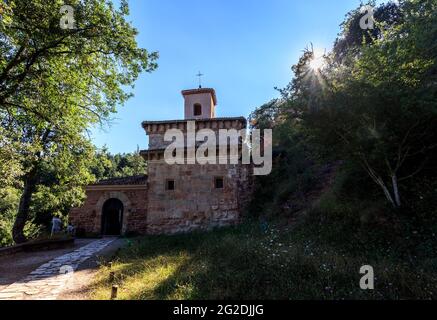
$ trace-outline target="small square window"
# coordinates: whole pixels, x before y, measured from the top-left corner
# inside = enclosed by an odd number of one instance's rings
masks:
[[[166,183],[166,190],[169,191],[175,190],[175,181],[173,180],[167,180]]]
[[[194,103],[194,116],[201,116],[202,114],[202,107],[201,105],[196,103],[195,105]]]
[[[216,177],[214,181],[215,189],[223,189],[224,187],[224,181],[222,177]]]

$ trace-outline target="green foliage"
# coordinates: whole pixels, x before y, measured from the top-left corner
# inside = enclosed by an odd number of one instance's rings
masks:
[[[316,176],[314,171],[317,171],[316,157],[312,148],[308,143],[302,127],[287,111],[288,106],[285,100],[272,100],[272,101],[258,108],[250,115],[249,120],[251,124],[251,128],[262,129],[273,129],[273,169],[271,175],[256,177],[254,195],[248,209],[251,216],[289,216],[293,213],[303,208],[305,199],[304,195],[314,186]]]
[[[138,150],[132,153],[122,154],[111,154],[105,147],[96,152],[95,159],[90,169],[92,174],[95,176],[96,180],[142,175],[147,173],[147,163],[146,163]]]
[[[33,1],[11,0],[5,3],[6,19],[0,20],[0,109],[5,110],[17,108],[22,111],[52,121],[60,117],[69,110],[80,109],[87,115],[87,121],[96,121],[115,111],[115,106],[125,101],[131,94],[124,92],[124,86],[130,86],[142,71],[152,71],[156,66],[155,61],[157,54],[138,47],[135,39],[137,32],[126,19],[129,12],[125,0],[118,11],[111,2],[100,0],[84,1],[74,0],[67,3],[73,7],[76,24],[74,29],[62,29],[59,24],[62,16],[60,9],[64,2],[60,0],[37,0]],[[41,101],[44,96],[64,101],[65,109],[62,105],[32,104],[33,101]]]
[[[7,140],[7,136],[4,129],[0,126],[0,144],[0,175],[3,179],[0,179],[0,188],[2,188],[16,184],[18,179],[22,173],[22,169],[19,161],[20,157],[16,154],[15,150],[18,144],[16,141]]]
[[[7,187],[5,188],[0,188],[0,247],[12,245],[14,243],[12,235],[12,228],[14,223],[20,197],[20,190],[12,187]],[[44,228],[43,228],[32,220],[26,223],[24,230],[25,235],[30,238],[34,238],[42,233]]]
[[[319,70],[312,70],[309,65],[315,54],[309,49],[293,69],[296,75],[292,82],[281,92],[290,102],[290,113],[294,112],[304,128],[310,142],[319,146],[325,158],[340,159],[362,167],[389,203],[395,208],[401,208],[410,187],[418,180],[436,175],[432,169],[437,156],[435,152],[437,133],[434,123],[437,119],[437,90],[435,86],[437,62],[436,58],[437,14],[435,1],[403,1],[398,5],[392,4],[379,7],[380,16],[388,21],[379,21],[380,27],[377,34],[371,35],[372,41],[364,41],[358,46],[356,31],[356,22],[357,11],[354,11],[345,24],[340,41],[346,41],[350,35],[355,41],[341,49],[344,59],[339,62],[336,56],[338,48],[332,53],[325,56],[326,66]]]
[[[19,199],[19,190],[11,187],[0,189],[0,247],[12,244],[13,243],[12,236],[12,228]]]
[[[59,24],[61,17],[60,9],[64,2],[59,0],[39,1],[9,0],[2,4],[3,17],[0,21],[0,122],[1,132],[0,173],[4,173],[11,164],[12,172],[7,177],[6,185],[19,184],[22,189],[21,201],[16,214],[13,230],[14,239],[19,242],[26,241],[22,230],[34,214],[64,214],[69,207],[79,204],[84,197],[82,187],[94,179],[89,170],[93,161],[93,148],[86,134],[90,125],[107,121],[112,113],[131,96],[129,89],[142,71],[152,72],[156,67],[157,54],[138,47],[136,40],[137,30],[127,21],[128,7],[124,0],[118,10],[112,3],[104,0],[80,1],[69,1],[74,10],[75,29],[62,29]]]
[[[278,99],[274,99],[258,108],[251,113],[249,117],[249,121],[251,128],[254,128],[262,130],[265,129],[271,129],[277,126],[280,121],[281,110],[284,104],[284,102]]]
[[[120,177],[146,174],[146,163],[137,151],[132,153],[111,155],[105,147],[101,150],[90,149],[86,158],[82,156],[68,159],[67,154],[59,158],[49,157],[48,161],[41,164],[40,179],[32,198],[28,221],[25,228],[25,233],[28,238],[34,238],[44,232],[49,232],[48,228],[54,215],[66,220],[71,207],[81,206],[85,195],[82,187],[97,180]],[[16,215],[20,198],[21,189],[13,186],[0,188],[0,247],[12,244],[12,228]]]
[[[360,22],[364,14],[360,11],[361,7],[355,9],[347,14],[344,21],[341,25],[341,31],[334,44],[333,53],[335,62],[342,64],[354,63],[352,58],[357,57],[361,51],[363,46],[367,46],[373,44],[375,40],[381,38],[386,30],[398,25],[403,22],[403,13],[400,9],[399,5],[393,2],[384,3],[378,6],[375,5],[375,1],[373,0],[362,5],[368,5],[374,7],[373,19],[374,17],[374,29],[361,29]]]

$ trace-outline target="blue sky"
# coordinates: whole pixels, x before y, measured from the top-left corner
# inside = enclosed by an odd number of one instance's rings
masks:
[[[133,98],[120,108],[110,126],[93,129],[92,140],[98,148],[106,145],[112,153],[135,151],[138,145],[141,149],[147,149],[148,140],[141,126],[143,120],[183,119],[183,101],[180,90],[198,87],[196,75],[200,70],[204,75],[203,86],[215,88],[218,100],[217,116],[248,116],[252,110],[266,102],[279,96],[274,87],[284,87],[292,78],[291,66],[296,63],[304,48],[312,42],[315,48],[330,49],[346,13],[361,4],[359,0],[185,0],[130,0],[131,15],[130,19],[139,32],[138,41],[140,46],[160,53],[159,68],[152,73],[145,73],[137,80]]]

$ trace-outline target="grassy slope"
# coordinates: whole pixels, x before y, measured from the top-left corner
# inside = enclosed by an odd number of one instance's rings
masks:
[[[171,236],[153,236],[129,240],[129,245],[120,252],[112,267],[116,274],[116,281],[120,286],[119,299],[397,299],[413,298],[426,299],[437,298],[437,259],[435,255],[435,233],[425,240],[413,231],[407,240],[388,236],[383,232],[377,233],[371,229],[355,231],[349,225],[340,223],[329,225],[316,223],[291,229],[270,225],[264,231],[258,223],[247,223],[242,226],[205,233]],[[102,267],[93,286],[93,298],[106,299],[110,296],[109,267]],[[359,288],[360,267],[367,264],[374,266],[376,279],[374,291],[364,291]]]

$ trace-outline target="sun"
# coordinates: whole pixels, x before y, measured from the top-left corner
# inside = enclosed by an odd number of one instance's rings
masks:
[[[309,65],[312,70],[316,71],[322,69],[325,64],[323,57],[319,57],[321,58],[313,58],[310,63]]]
[[[316,49],[315,48],[313,57],[311,60],[309,64],[309,67],[314,71],[318,71],[322,69],[326,64],[324,51],[320,49]]]

